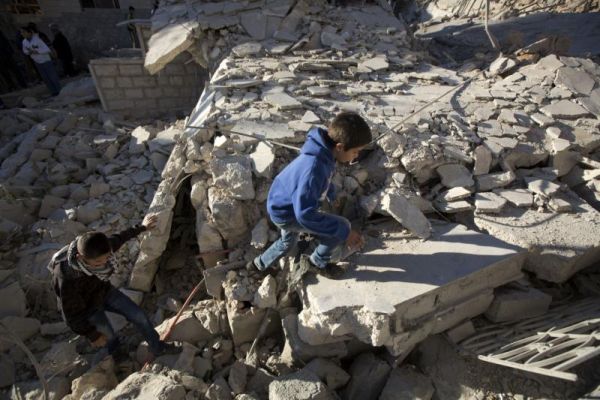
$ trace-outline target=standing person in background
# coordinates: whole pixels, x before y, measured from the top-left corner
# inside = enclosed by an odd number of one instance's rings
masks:
[[[60,82],[54,65],[51,58],[51,50],[48,46],[31,27],[27,26],[20,29],[23,37],[22,49],[24,54],[31,57],[34,62],[36,68],[50,91],[51,95],[55,96],[59,94],[61,89]]]
[[[0,76],[4,82],[5,80],[8,90],[13,90],[25,88],[27,87],[25,80],[14,58],[14,51],[8,40],[1,31],[0,33],[0,54],[3,54],[0,58]]]
[[[40,38],[49,48],[51,47],[51,43],[50,39],[44,32],[40,32],[38,29],[36,24],[32,22],[31,22],[26,26],[28,27],[36,34],[40,37]]]
[[[135,24],[131,23],[130,22],[127,26],[127,27],[130,37],[132,45],[132,48],[137,48],[136,31]],[[129,10],[127,20],[131,20],[135,19],[134,12],[135,12],[135,8],[133,6],[129,6]]]
[[[67,39],[64,35],[60,30],[57,24],[53,23],[49,25],[50,30],[53,35],[52,45],[57,54],[58,59],[60,60],[63,68],[63,72],[68,76],[75,76],[76,72],[73,63],[73,57],[71,47]]]

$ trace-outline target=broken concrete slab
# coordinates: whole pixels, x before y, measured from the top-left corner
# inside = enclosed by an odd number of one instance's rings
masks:
[[[388,213],[402,225],[420,238],[427,239],[431,234],[431,225],[420,209],[408,201],[404,196],[393,193],[386,193],[382,200],[381,209]]]
[[[516,175],[511,171],[505,171],[507,172],[502,172],[486,174],[477,176],[475,178],[477,186],[477,190],[483,192],[506,186],[508,185],[516,179]]]
[[[298,314],[292,313],[282,318],[282,324],[286,340],[284,348],[281,355],[281,358],[291,364],[297,363],[302,364],[318,357],[334,358],[332,357],[342,358],[348,354],[347,347],[344,342],[337,341],[332,343],[311,345],[302,340],[299,334],[298,327]]]
[[[489,172],[493,159],[491,151],[484,145],[480,145],[475,148],[474,153],[474,157],[475,163],[473,169],[473,175],[477,176],[482,175],[489,173]]]
[[[301,103],[294,98],[284,92],[277,93],[269,93],[263,96],[263,100],[275,107],[279,110],[284,111],[290,110],[299,109],[303,107],[302,103]]]
[[[255,150],[250,156],[252,160],[253,169],[257,177],[271,178],[273,171],[273,166],[275,159],[275,153],[273,145],[260,141]]]
[[[517,207],[531,207],[533,203],[533,196],[528,190],[524,189],[502,189],[500,190],[495,190],[494,192],[507,200],[511,204]]]
[[[564,87],[572,92],[582,95],[589,95],[595,85],[595,82],[584,70],[567,67],[563,67],[558,69],[554,83],[558,86]]]
[[[494,215],[475,216],[475,224],[481,229],[485,230],[499,239],[530,250],[524,268],[534,273],[541,279],[553,282],[564,282],[576,272],[600,260],[600,213],[570,191],[565,193],[573,206],[574,214],[566,213],[540,213],[536,210],[516,208],[508,204],[500,214]]]
[[[236,122],[232,129],[232,137],[237,138],[243,142],[248,143],[256,142],[258,139],[251,139],[235,135],[235,132],[245,133],[250,132],[254,135],[269,140],[292,141],[297,141],[297,139],[294,130],[290,129],[287,124],[264,121],[241,120],[241,121]]]
[[[552,300],[551,296],[543,292],[532,287],[526,287],[521,285],[507,286],[496,289],[494,293],[494,299],[490,307],[485,313],[486,318],[494,322],[504,322],[513,321],[543,315],[548,309]]]
[[[561,188],[561,186],[547,180],[534,178],[532,179],[526,179],[527,184],[530,191],[548,198],[552,196],[558,192]]]
[[[144,61],[144,66],[150,74],[155,74],[164,68],[167,64],[173,60],[182,52],[188,49],[195,42],[193,31],[198,28],[198,22],[191,20],[186,22],[181,22],[177,24],[171,24],[158,31],[153,34],[148,43],[148,49]]]
[[[473,186],[474,182],[471,173],[467,168],[460,164],[447,164],[438,167],[437,170],[438,174],[441,176],[442,184],[448,188],[459,187],[468,187]]]
[[[476,212],[481,213],[497,213],[501,211],[504,206],[507,202],[507,200],[499,195],[492,192],[484,192],[475,194],[475,204]]]
[[[520,276],[520,270],[524,256],[519,248],[488,235],[473,232],[460,225],[448,224],[433,224],[433,235],[427,242],[411,239],[400,240],[400,235],[388,224],[380,227],[389,233],[385,238],[379,239],[370,238],[362,254],[350,259],[357,267],[350,270],[341,278],[333,280],[320,276],[306,276],[301,291],[304,308],[300,314],[299,336],[309,344],[318,344],[351,335],[366,343],[376,346],[386,345],[393,354],[398,355],[414,344],[416,336],[410,337],[413,329],[429,333],[436,330],[435,322],[429,318],[451,305],[458,305],[483,292],[490,293],[486,297],[491,302],[491,287],[499,286]],[[448,328],[473,314],[481,313],[486,309],[479,307],[463,309],[444,320],[444,325],[449,324]],[[369,297],[357,296],[356,293],[370,293]],[[422,322],[411,326],[417,319]],[[470,282],[465,287],[461,282]],[[439,293],[438,301],[433,301]]]
[[[470,197],[472,193],[469,189],[461,187],[455,187],[438,195],[437,200],[447,202],[451,202],[464,199]]]
[[[343,369],[332,361],[324,358],[315,358],[303,368],[310,371],[319,377],[330,389],[335,390],[346,385],[350,378],[350,375]]]
[[[540,111],[550,117],[554,118],[571,120],[585,117],[589,115],[589,111],[584,108],[578,104],[568,100],[561,100],[557,102],[544,107]]]
[[[276,400],[334,400],[336,397],[327,387],[315,374],[308,370],[303,369],[295,373],[278,378],[269,384],[269,399]]]

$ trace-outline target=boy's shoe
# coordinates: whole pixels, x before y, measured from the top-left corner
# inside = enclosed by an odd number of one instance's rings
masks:
[[[246,266],[245,265],[247,271],[257,270],[262,272],[266,270],[266,268],[261,268],[260,265],[259,257],[257,257],[247,263]]]
[[[308,268],[314,270],[318,274],[330,279],[338,279],[343,276],[347,269],[343,266],[339,264],[333,263],[329,263],[323,268],[316,266],[312,261],[310,257],[306,255],[302,255],[300,262],[304,264]],[[346,262],[342,264],[347,264]]]
[[[168,343],[163,341],[163,345],[161,351],[156,354],[150,351],[148,352],[146,360],[148,363],[152,362],[157,358],[164,355],[174,354],[178,354],[182,352],[182,347],[181,343],[171,342]]]

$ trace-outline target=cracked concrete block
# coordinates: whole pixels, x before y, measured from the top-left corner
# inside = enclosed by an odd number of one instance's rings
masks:
[[[460,164],[448,164],[440,166],[436,169],[441,178],[443,185],[449,188],[458,187],[468,187],[473,186],[474,182],[471,173],[467,168]]]
[[[477,176],[482,175],[489,173],[490,168],[493,160],[491,151],[484,145],[481,145],[475,148],[474,155],[475,163],[473,169],[473,175]]]
[[[377,357],[372,353],[368,352],[362,354],[355,358],[349,370],[351,377],[349,382],[342,395],[342,400],[377,400],[387,382],[391,369],[388,363]]]
[[[255,307],[252,307],[240,309],[237,301],[227,301],[227,315],[232,335],[232,338],[236,346],[246,343],[251,342],[255,339],[259,329],[267,310]]]
[[[431,400],[435,391],[431,379],[425,375],[419,372],[412,365],[402,365],[404,366],[392,370],[386,383],[378,400]]]
[[[131,133],[131,139],[129,145],[129,154],[138,154],[143,153],[146,149],[146,144],[151,138],[152,134],[146,128],[142,126],[138,126],[138,127],[134,129]]]
[[[513,171],[505,171],[507,172],[502,172],[480,175],[475,178],[477,190],[481,192],[490,191],[494,189],[506,186],[513,182],[517,178]]]
[[[431,225],[423,213],[415,206],[402,196],[392,193],[387,193],[382,200],[381,209],[388,213],[401,224],[417,236],[423,239],[427,239],[431,234]]]
[[[282,320],[282,324],[286,340],[284,348],[282,352],[281,357],[288,365],[299,364],[307,362],[318,357],[334,358],[333,357],[341,358],[347,355],[347,346],[342,342],[329,343],[325,344],[320,343],[311,345],[303,341],[298,332],[298,315],[294,314],[286,315]]]
[[[585,117],[590,114],[587,110],[578,104],[573,102],[569,100],[562,100],[551,104],[540,109],[540,111],[550,117],[553,118],[572,120]]]
[[[463,322],[456,326],[446,331],[445,334],[451,342],[456,344],[472,335],[476,332],[475,328],[471,320]]]
[[[541,279],[553,282],[563,282],[570,278],[575,272],[600,261],[600,213],[585,202],[580,199],[572,192],[568,191],[565,195],[573,207],[573,213],[540,213],[536,210],[516,208],[511,206],[506,206],[502,212],[496,215],[488,214],[484,216],[475,215],[475,224],[499,239],[529,250],[525,264],[525,268],[534,273]]]
[[[299,331],[300,337],[309,344],[322,344],[325,337],[330,341],[353,336],[365,343],[375,346],[385,345],[395,355],[407,349],[412,335],[427,335],[429,331],[450,327],[464,319],[473,317],[484,311],[492,298],[492,289],[520,277],[524,255],[521,249],[489,235],[467,230],[464,226],[451,224],[433,224],[433,236],[426,242],[416,239],[400,238],[399,232],[391,224],[380,227],[387,235],[381,239],[369,238],[362,253],[350,259],[356,267],[348,271],[341,278],[334,280],[318,275],[305,277],[301,289],[301,296],[304,307],[301,313]],[[413,332],[413,330],[431,320],[426,332]],[[436,313],[447,313],[452,316],[446,320]],[[358,293],[369,293],[365,297]],[[483,310],[477,304],[483,304]]]
[[[533,204],[533,196],[528,190],[524,189],[503,189],[501,190],[495,190],[494,192],[507,200],[511,204],[517,207],[531,207]]]
[[[334,400],[336,397],[318,377],[310,371],[306,370],[302,370],[295,373],[278,378],[269,384],[269,400]]]
[[[108,400],[114,400],[126,398],[142,398],[162,400],[184,400],[186,393],[184,386],[177,383],[168,377],[161,375],[144,372],[136,372],[130,375],[111,391],[102,398]]]
[[[196,21],[190,20],[181,23],[171,24],[161,29],[153,34],[148,43],[148,49],[144,61],[144,66],[150,74],[155,74],[161,70],[182,52],[195,43],[194,32],[199,26]]]
[[[483,213],[497,213],[501,211],[504,206],[507,202],[506,199],[492,192],[485,192],[481,193],[477,193],[474,198],[475,204],[476,212]]]
[[[596,83],[592,77],[591,77],[583,70],[567,67],[563,67],[558,69],[554,83],[558,86],[564,87],[574,93],[582,95],[589,95]]]
[[[494,322],[504,322],[513,321],[543,315],[548,309],[552,300],[551,296],[537,289],[530,287],[519,286],[512,287],[502,287],[495,290],[495,296],[493,301],[489,308],[485,313],[486,318]]]
[[[299,109],[303,107],[302,103],[301,103],[294,98],[284,92],[280,92],[278,93],[270,93],[263,96],[264,100],[281,111]]]
[[[548,198],[552,196],[558,192],[561,188],[561,186],[547,180],[534,178],[528,179],[526,178],[527,185],[529,190],[534,193],[538,194],[544,197]]]
[[[263,280],[261,284],[255,294],[253,300],[253,304],[260,308],[272,308],[276,307],[277,303],[277,284],[275,279],[271,275],[267,275]]]
[[[249,200],[254,199],[255,195],[252,174],[252,162],[250,157],[244,156],[226,156],[224,157],[216,157],[211,160],[210,167],[214,184],[222,189],[235,199],[242,200]]]
[[[272,177],[273,171],[273,166],[275,159],[275,152],[272,145],[266,143],[261,141],[256,147],[255,151],[250,155],[253,165],[253,169],[257,177],[263,177],[269,179]]]
[[[186,342],[192,344],[211,338],[211,334],[194,315],[193,311],[184,311],[171,333],[170,340]],[[162,336],[170,327],[175,317],[164,320],[160,325],[156,327],[156,331]]]

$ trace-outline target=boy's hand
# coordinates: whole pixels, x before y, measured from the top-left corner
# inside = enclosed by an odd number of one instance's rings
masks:
[[[142,223],[142,227],[143,225],[146,229],[147,230],[152,230],[156,227],[158,220],[157,216],[155,215],[150,215],[145,217],[143,222]]]
[[[101,334],[96,340],[91,343],[93,347],[98,348],[103,347],[106,345],[107,341],[107,337],[103,334]]]
[[[351,231],[347,239],[346,243],[349,249],[355,249],[357,250],[361,248],[364,244],[364,240],[361,234],[355,230],[351,230]]]

